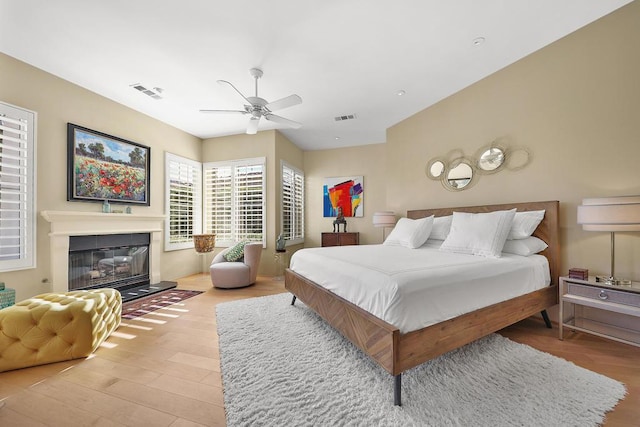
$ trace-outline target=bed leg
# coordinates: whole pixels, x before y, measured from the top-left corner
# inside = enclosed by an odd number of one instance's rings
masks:
[[[399,374],[394,376],[394,405],[397,406],[402,406],[401,399],[401,386],[402,374]]]
[[[294,305],[297,297],[294,295],[293,296],[291,303],[292,307]]]
[[[542,310],[541,313],[542,316],[547,328],[551,329],[552,327],[552,325],[547,312],[546,310]]]

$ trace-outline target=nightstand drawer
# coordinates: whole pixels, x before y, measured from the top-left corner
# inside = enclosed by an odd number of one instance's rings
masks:
[[[618,291],[606,288],[601,288],[570,283],[568,283],[568,294],[586,297],[591,299],[605,301],[637,307],[640,307],[640,294]]]

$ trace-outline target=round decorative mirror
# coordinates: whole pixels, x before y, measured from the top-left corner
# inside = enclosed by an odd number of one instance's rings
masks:
[[[442,179],[445,171],[445,164],[443,160],[437,158],[433,158],[427,165],[425,169],[426,176],[431,179],[438,180]]]
[[[444,185],[445,183],[445,188],[453,190],[461,190],[468,186],[471,182],[473,178],[473,169],[469,163],[465,160],[458,163],[455,167],[451,168],[447,174],[446,179],[442,181]]]
[[[505,158],[505,154],[504,150],[498,147],[490,147],[483,152],[479,157],[477,163],[478,168],[486,172],[495,172],[504,165]]]

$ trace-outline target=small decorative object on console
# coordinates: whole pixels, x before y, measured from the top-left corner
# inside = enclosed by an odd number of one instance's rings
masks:
[[[285,250],[285,240],[283,234],[281,233],[278,237],[276,241],[276,251],[279,252],[284,252]]]
[[[569,277],[574,279],[587,280],[588,280],[588,269],[578,268],[570,268],[569,271]]]
[[[344,228],[344,232],[347,232],[347,223],[345,218],[341,207],[337,207],[337,214],[336,218],[333,222],[333,232],[336,232],[336,225],[337,227],[337,232],[341,231],[340,230],[340,224],[343,224]]]

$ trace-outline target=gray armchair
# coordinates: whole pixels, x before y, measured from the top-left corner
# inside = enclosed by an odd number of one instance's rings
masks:
[[[228,248],[219,253],[214,257],[210,266],[210,275],[213,286],[217,288],[235,288],[248,286],[255,283],[262,252],[262,242],[256,242],[245,245],[244,250],[244,259],[236,262],[230,262],[225,260],[224,255],[232,248]]]

